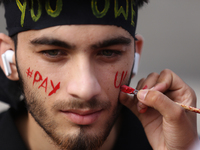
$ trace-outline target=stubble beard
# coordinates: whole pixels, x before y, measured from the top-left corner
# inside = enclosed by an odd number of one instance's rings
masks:
[[[116,108],[114,110],[111,117],[102,129],[98,129],[102,131],[97,131],[98,134],[89,135],[87,132],[89,130],[90,126],[79,126],[79,130],[80,129],[78,134],[70,135],[66,135],[62,133],[57,132],[58,123],[50,116],[48,114],[46,109],[44,105],[44,101],[40,99],[41,98],[37,96],[37,93],[32,90],[28,86],[28,85],[23,82],[22,76],[20,72],[18,68],[19,78],[21,82],[25,97],[25,103],[26,101],[28,111],[32,116],[38,124],[46,133],[52,140],[56,146],[60,149],[65,150],[95,150],[101,147],[108,136],[112,128],[120,113],[120,111],[122,106],[119,102]],[[92,108],[95,107],[99,107],[99,105],[105,105],[101,104],[100,100],[98,100],[94,99],[94,100],[89,101],[89,103],[79,103],[74,103],[74,107],[83,107],[88,106]],[[62,106],[66,105],[61,102],[58,104],[54,106],[56,107]],[[104,104],[106,105],[107,109],[109,109],[110,105],[111,104]],[[70,103],[71,107],[73,107],[73,103]]]

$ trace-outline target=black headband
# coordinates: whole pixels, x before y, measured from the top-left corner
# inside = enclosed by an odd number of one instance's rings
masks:
[[[94,24],[109,25],[113,25],[124,28],[126,30],[134,37],[135,36],[135,32],[137,21],[137,15],[138,9],[136,4],[134,0],[48,0],[44,1],[40,0],[32,0],[28,3],[24,1],[17,0],[13,2],[5,2],[5,16],[7,24],[7,29],[9,33],[9,37],[23,31],[34,29],[36,30],[54,26],[61,25],[69,25],[76,24],[74,25],[87,24]]]

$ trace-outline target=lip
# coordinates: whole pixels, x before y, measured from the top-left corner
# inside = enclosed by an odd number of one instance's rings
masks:
[[[66,110],[61,110],[62,114],[63,112],[64,114],[67,118],[69,120],[75,124],[82,125],[89,125],[94,123],[99,117],[102,111],[102,109],[98,110],[76,110],[72,109],[74,110],[70,110],[64,111]]]

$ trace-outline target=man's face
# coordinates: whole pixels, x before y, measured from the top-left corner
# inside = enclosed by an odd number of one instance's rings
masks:
[[[116,120],[119,115],[121,106],[118,101],[119,89],[120,85],[128,83],[131,73],[132,66],[134,61],[134,40],[128,32],[121,28],[114,26],[90,25],[73,25],[71,26],[60,26],[48,28],[36,31],[27,31],[18,34],[17,61],[20,74],[29,111],[31,115],[36,121],[46,132],[61,148],[78,149],[83,148],[94,149],[102,144],[108,135]]]

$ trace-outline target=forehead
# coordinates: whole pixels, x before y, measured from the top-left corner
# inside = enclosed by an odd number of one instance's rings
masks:
[[[128,32],[124,29],[123,28],[112,25],[63,25],[61,26],[56,26],[38,30],[31,30],[19,33],[18,36],[19,41],[27,42],[36,38],[44,37],[53,38],[59,39],[65,41],[65,40],[73,42],[84,42],[84,41],[88,43],[91,42],[97,42],[106,38],[124,37],[129,38],[133,41],[134,39],[130,34],[129,32]]]

